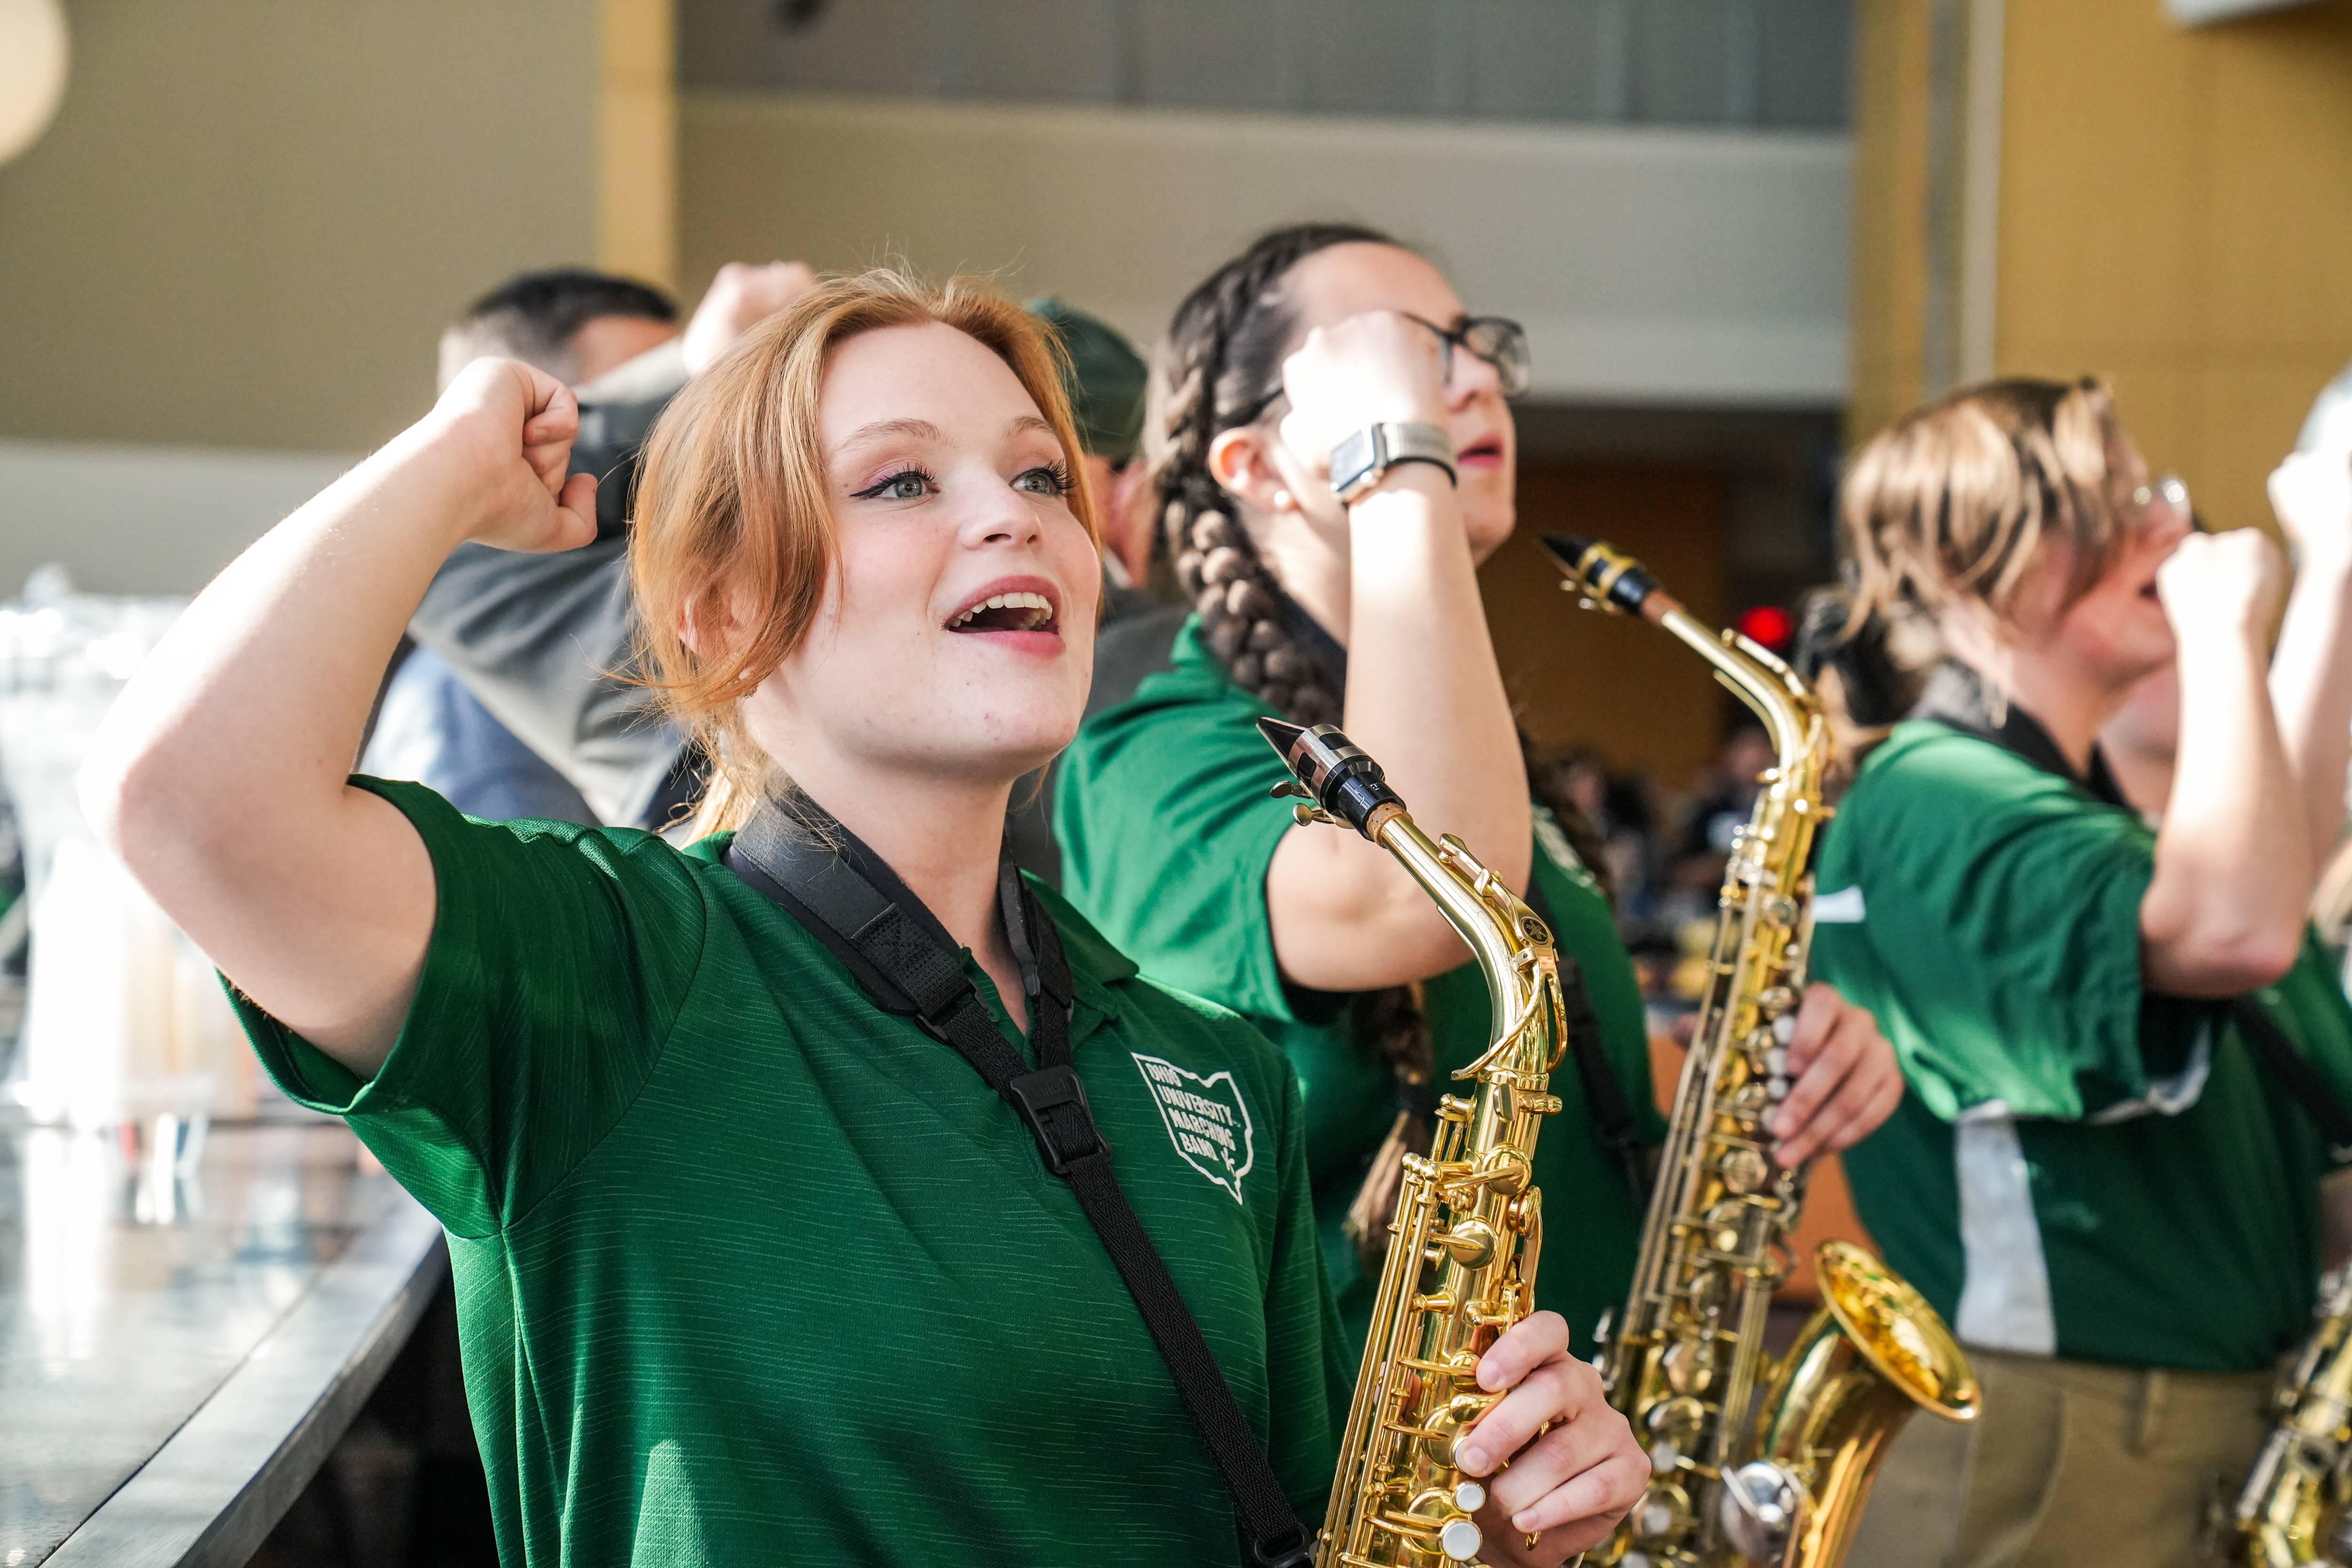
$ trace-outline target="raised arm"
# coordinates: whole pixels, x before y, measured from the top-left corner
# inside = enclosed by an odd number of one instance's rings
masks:
[[[2340,448],[2288,457],[2271,476],[2268,488],[2276,515],[2296,552],[2296,574],[2271,668],[2270,686],[2284,747],[2303,798],[2315,867],[2325,865],[2344,826],[2347,771],[2352,764],[2352,452]]]
[[[1517,732],[1484,614],[1472,551],[1454,487],[1436,467],[1407,463],[1347,510],[1346,578],[1339,595],[1345,612],[1349,654],[1342,727],[1381,765],[1423,824],[1455,835],[1515,890],[1526,889],[1532,852],[1531,809]],[[1276,958],[1291,981],[1321,990],[1355,991],[1415,981],[1457,966],[1467,952],[1425,895],[1389,854],[1349,835],[1295,829],[1280,844],[1268,871],[1266,893]],[[1378,311],[1315,331],[1285,367],[1294,411],[1282,422],[1282,442],[1309,466],[1315,483],[1328,483],[1329,452],[1338,442],[1374,421],[1447,422],[1435,338],[1402,317]]]
[[[564,549],[593,537],[593,479],[564,476],[577,415],[569,391],[548,375],[511,362],[484,360],[462,372],[429,415],[288,518],[241,555],[201,594],[131,682],[101,729],[81,778],[82,805],[99,833],[174,921],[255,1001],[357,1074],[372,1076],[394,1042],[433,930],[436,886],[425,847],[395,808],[346,782],[381,670],[436,567],[457,543],[471,539],[514,549]]]
[[[2266,689],[2266,634],[2283,575],[2276,548],[2259,531],[2242,530],[2221,535],[2190,534],[2158,572],[2158,587],[2179,639],[2180,726],[2174,782],[2156,847],[2154,873],[2140,910],[2144,971],[2150,988],[2176,994],[2225,997],[2275,982],[2292,964],[2299,946],[2316,863],[2305,805]]]

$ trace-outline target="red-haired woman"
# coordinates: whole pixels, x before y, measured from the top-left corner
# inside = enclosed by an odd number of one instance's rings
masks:
[[[1284,1060],[1228,1013],[1148,983],[1064,903],[1003,872],[999,848],[1009,791],[1076,730],[1087,686],[1099,568],[1074,431],[1047,344],[1030,316],[986,291],[876,278],[829,283],[753,332],[665,415],[645,468],[634,565],[656,679],[720,763],[703,840],[683,852],[643,833],[465,820],[424,789],[345,777],[379,671],[436,564],[460,541],[558,550],[592,537],[592,482],[562,476],[575,417],[568,391],[510,362],[471,366],[428,416],[268,534],[209,586],[122,700],[84,782],[89,810],[134,873],[230,977],[263,1061],[297,1099],[342,1114],[450,1232],[470,1396],[509,1563],[1234,1563],[1280,1531],[1237,1521],[1220,1472],[1243,1474],[1245,1521],[1286,1506],[1312,1521],[1329,1481],[1334,1334],[1304,1176],[1298,1099]],[[1602,1532],[1638,1491],[1642,1461],[1553,1317],[1538,1316],[1494,1346],[1481,1377],[1508,1393],[1477,1434],[1501,1517],[1548,1533],[1524,1561],[1555,1563]],[[1096,1225],[1110,1182],[1174,1287],[1154,1293],[1129,1236],[1117,1265]],[[1223,1374],[1171,1373],[1158,1347],[1188,1321]],[[843,901],[886,911],[873,929],[841,925]]]

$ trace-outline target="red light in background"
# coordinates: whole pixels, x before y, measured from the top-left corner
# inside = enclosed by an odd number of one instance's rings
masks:
[[[1735,623],[1739,634],[1776,653],[1783,651],[1790,640],[1795,625],[1789,613],[1778,605],[1759,605],[1743,613]]]

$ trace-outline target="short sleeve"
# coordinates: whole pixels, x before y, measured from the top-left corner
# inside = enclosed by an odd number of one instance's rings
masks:
[[[2143,1043],[2143,989],[2139,910],[2153,874],[2154,836],[2133,816],[1986,742],[1949,732],[1900,745],[1900,754],[1867,764],[1831,826],[1815,901],[1814,973],[1875,1013],[1927,1108],[1948,1121],[1977,1104],[1998,1100],[2019,1117],[2077,1119],[2148,1093],[2152,1074],[2179,1064],[2148,1061]]]
[[[1155,680],[1141,699],[1088,721],[1064,759],[1054,803],[1065,893],[1119,950],[1150,955],[1151,974],[1170,984],[1212,997],[1246,1016],[1295,1020],[1298,998],[1285,985],[1275,956],[1265,881],[1276,847],[1295,823],[1268,790],[1288,776],[1279,758],[1265,742],[1243,703],[1154,698]]]
[[[652,836],[541,823],[490,824],[467,818],[422,785],[353,778],[403,811],[424,841],[434,865],[436,921],[416,991],[392,1053],[373,1079],[362,1080],[231,988],[231,999],[264,1067],[292,1099],[345,1119],[397,1179],[456,1235],[485,1237],[520,1218],[610,1131],[643,1084],[684,1001],[700,954],[707,916],[700,889],[686,858]]]

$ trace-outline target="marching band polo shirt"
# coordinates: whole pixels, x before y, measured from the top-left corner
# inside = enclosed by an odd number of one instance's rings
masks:
[[[2143,989],[2139,908],[2153,874],[2154,835],[2114,790],[2102,762],[2079,780],[2033,719],[2012,707],[2003,726],[1915,718],[1869,754],[1827,830],[1817,871],[1812,972],[1873,1014],[1903,1064],[1907,1093],[1890,1121],[1843,1157],[1859,1214],[1894,1267],[1919,1288],[1969,1344],[2030,1354],[2188,1370],[2238,1373],[2263,1368],[2306,1332],[2318,1270],[2318,1180],[2336,1163],[2307,1115],[2252,1056],[2221,1005],[2164,996]],[[2352,1016],[2319,948],[2310,941],[2294,971],[2255,999],[2343,1096],[2352,1093]]]
[[[1294,825],[1287,805],[1267,795],[1289,773],[1255,727],[1265,708],[1225,678],[1202,644],[1195,619],[1177,636],[1169,669],[1146,680],[1132,700],[1089,719],[1063,759],[1055,807],[1066,895],[1154,977],[1223,1003],[1255,1024],[1287,1054],[1306,1092],[1306,1145],[1318,1226],[1351,1356],[1360,1352],[1375,1291],[1343,1230],[1345,1215],[1397,1113],[1393,1075],[1353,1033],[1355,996],[1304,990],[1283,980],[1274,952],[1264,882],[1277,843]],[[1545,1120],[1536,1148],[1535,1177],[1545,1193],[1545,1240],[1538,1280],[1538,1304],[1563,1313],[1585,1354],[1601,1313],[1622,1304],[1637,1253],[1643,1202],[1595,1134],[1572,1054],[1550,1076],[1564,1110]],[[1605,900],[1549,816],[1538,809],[1537,877],[1561,948],[1580,963],[1615,1069],[1649,1143],[1664,1136],[1651,1090],[1645,1023],[1639,988]],[[1484,1051],[1490,1022],[1484,979],[1467,962],[1423,987],[1439,1083]],[[1447,825],[1422,823],[1433,837]]]
[[[722,865],[723,836],[680,851],[643,832],[467,820],[423,787],[357,779],[405,813],[432,854],[437,919],[410,1014],[382,1070],[363,1083],[247,1002],[241,1016],[265,1066],[298,1100],[341,1116],[448,1230],[468,1398],[488,1473],[502,1562],[544,1568],[614,1564],[1239,1564],[1244,1552],[1228,1495],[1117,1271],[1066,1186],[1045,1169],[1026,1127],[952,1048],[877,1007],[822,943]],[[1073,1051],[1118,1174],[1303,1518],[1319,1519],[1335,1460],[1331,1400],[1346,1384],[1304,1175],[1304,1120],[1282,1058],[1229,1012],[1150,984],[1048,889],[1037,889],[1074,970]],[[983,972],[965,964],[1006,1037],[1019,1044]]]

